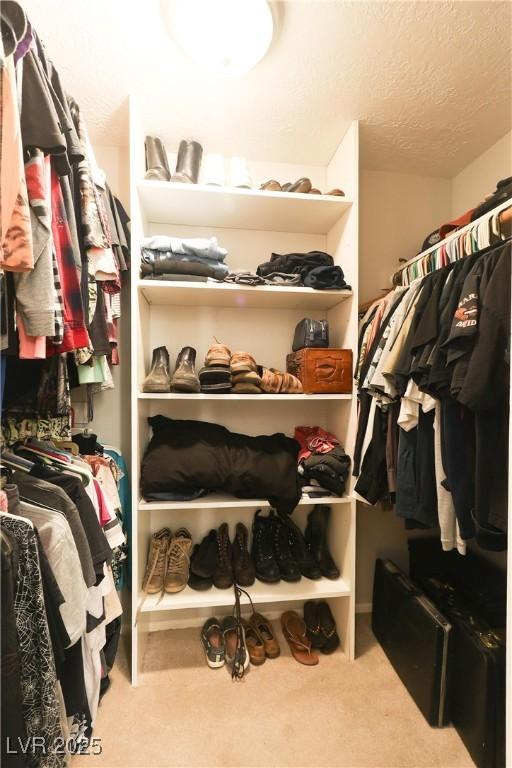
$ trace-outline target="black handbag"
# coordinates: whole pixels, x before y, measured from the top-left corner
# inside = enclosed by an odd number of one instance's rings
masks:
[[[306,348],[327,348],[329,345],[329,332],[327,320],[316,320],[309,318],[303,318],[297,325],[295,329],[292,349],[294,352]]]

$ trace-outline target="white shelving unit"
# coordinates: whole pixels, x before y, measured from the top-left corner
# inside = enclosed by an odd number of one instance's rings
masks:
[[[356,400],[355,395],[231,395],[143,394],[140,387],[149,367],[153,347],[167,345],[173,366],[181,347],[189,344],[197,350],[197,367],[202,365],[206,351],[216,338],[234,351],[247,350],[262,364],[284,370],[296,323],[305,316],[328,319],[332,345],[357,351],[358,196],[358,123],[352,123],[327,167],[312,169],[299,165],[288,165],[282,182],[308,175],[319,189],[343,188],[347,197],[290,194],[149,181],[144,180],[144,136],[155,131],[148,115],[138,115],[133,99],[130,104],[130,149],[132,240],[132,564],[132,684],[137,685],[144,667],[144,648],[149,632],[176,627],[200,626],[209,615],[225,615],[233,606],[233,590],[212,590],[197,593],[188,588],[175,595],[144,596],[141,589],[150,535],[165,524],[173,530],[185,524],[196,541],[225,521],[229,523],[231,535],[238,520],[250,527],[256,509],[270,507],[267,500],[234,498],[218,492],[189,502],[147,502],[140,499],[139,480],[141,458],[151,435],[147,417],[160,413],[171,417],[215,422],[245,434],[271,434],[278,431],[292,435],[296,425],[319,425],[335,433],[350,455],[353,450],[356,426]],[[141,237],[157,234],[173,234],[177,236],[214,236],[227,248],[229,269],[253,270],[273,253],[325,250],[342,266],[350,291],[329,291],[273,286],[256,287],[216,283],[177,283],[138,280]],[[300,610],[305,599],[328,598],[338,625],[341,641],[340,659],[354,659],[356,507],[349,487],[344,498],[301,499],[292,517],[303,530],[309,513],[315,503],[331,504],[330,549],[342,572],[339,579],[267,585],[257,582],[248,590],[257,608],[273,619],[289,608]],[[252,169],[275,178],[274,167],[257,162]]]

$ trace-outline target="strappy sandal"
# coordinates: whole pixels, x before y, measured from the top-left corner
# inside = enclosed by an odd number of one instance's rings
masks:
[[[327,654],[333,653],[337,649],[340,644],[340,639],[338,635],[335,621],[330,608],[326,601],[321,601],[317,604],[318,618],[320,628],[323,638],[323,642],[320,649],[322,653]]]
[[[293,375],[289,373],[283,373],[283,382],[280,390],[282,393],[293,394],[299,394],[303,393],[303,387],[301,382],[298,378]]]
[[[288,643],[291,652],[296,661],[304,665],[309,666],[317,665],[319,661],[318,655],[311,650],[311,643],[306,634],[306,626],[304,620],[294,611],[286,611],[281,617],[281,625],[284,636]]]
[[[263,368],[261,378],[261,388],[264,393],[275,394],[280,392],[283,381],[283,375],[274,369]]]

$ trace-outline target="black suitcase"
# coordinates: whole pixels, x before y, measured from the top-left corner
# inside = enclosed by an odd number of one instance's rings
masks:
[[[453,724],[478,768],[500,768],[505,765],[505,658],[506,654],[504,632],[491,629],[486,621],[478,617],[471,604],[450,585],[434,578],[425,581],[425,590],[454,626],[453,651],[451,666],[451,711]]]
[[[506,571],[472,551],[463,556],[454,550],[447,552],[443,551],[439,538],[428,537],[409,539],[409,572],[411,578],[423,588],[425,578],[435,577],[454,586],[461,595],[465,596],[474,607],[479,616],[483,618],[494,628],[506,626],[506,609],[507,581]]]
[[[449,723],[449,679],[447,674],[451,653],[452,628],[450,623],[440,612],[429,598],[390,560],[377,559],[376,563],[373,596],[372,629],[398,675],[430,725],[440,727]]]

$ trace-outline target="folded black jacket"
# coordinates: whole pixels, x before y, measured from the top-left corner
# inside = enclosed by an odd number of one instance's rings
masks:
[[[311,269],[303,279],[304,285],[318,290],[337,289],[345,289],[350,287],[345,283],[343,270],[338,266],[322,266]]]
[[[316,267],[325,266],[334,266],[334,261],[332,256],[324,252],[318,251],[312,251],[307,253],[296,253],[282,254],[272,253],[270,261],[262,263],[258,266],[256,271],[258,275],[266,276],[272,273],[279,272],[289,274],[300,274],[304,279],[309,272]]]
[[[210,492],[223,491],[240,498],[264,498],[281,513],[290,514],[299,502],[301,494],[297,471],[299,444],[293,439],[281,434],[255,437],[234,433],[219,425],[201,421],[169,419],[160,415],[147,419],[153,430],[153,435],[142,459],[141,476],[141,490],[144,497],[157,492],[179,492],[193,488],[203,488]]]

